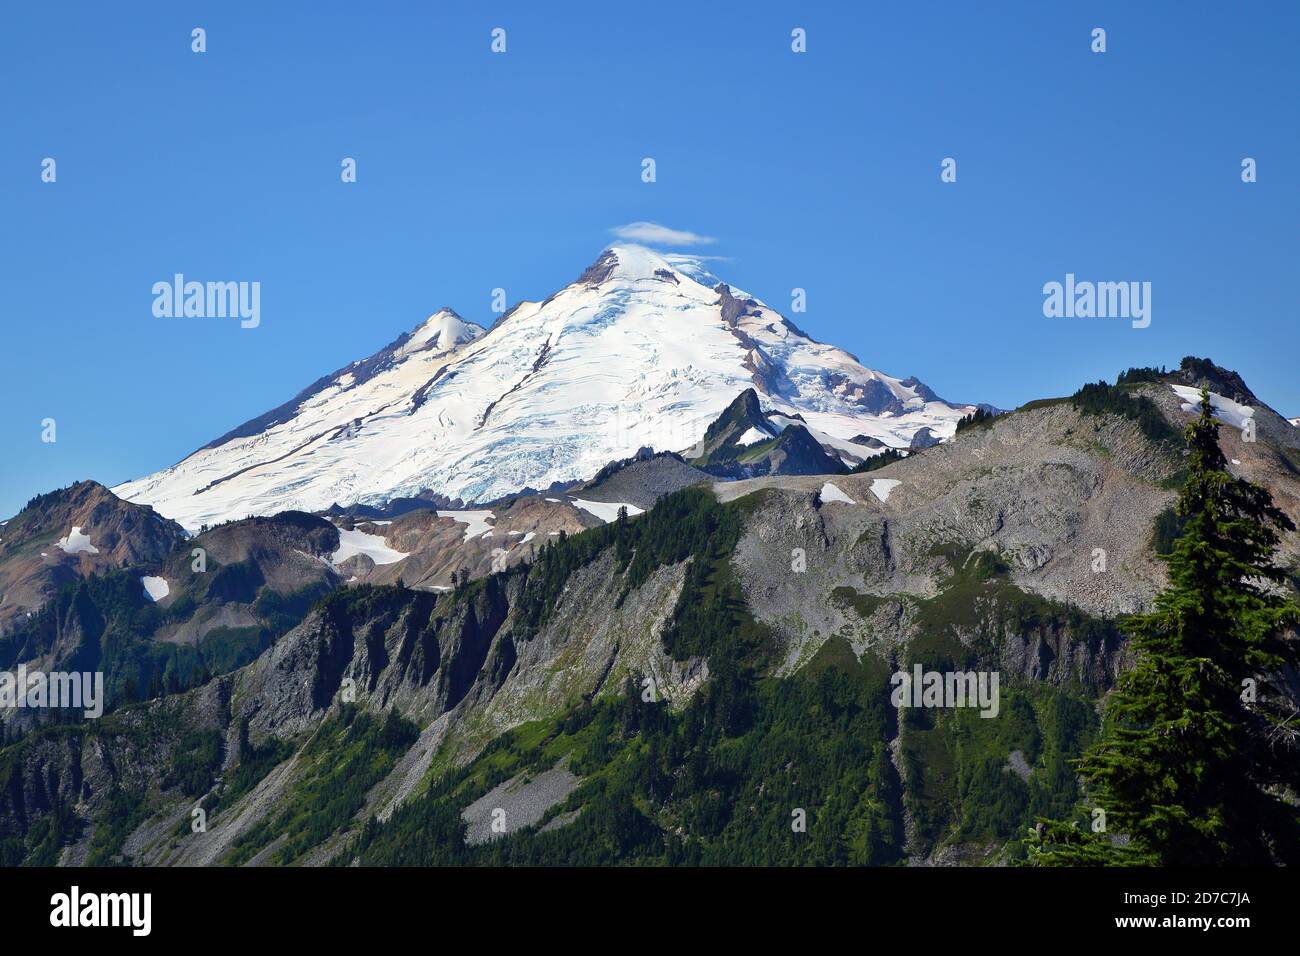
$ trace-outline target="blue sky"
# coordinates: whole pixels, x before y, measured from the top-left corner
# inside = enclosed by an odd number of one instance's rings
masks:
[[[800,327],[890,374],[918,376],[946,398],[1012,407],[1139,364],[1173,363],[1193,352],[1239,370],[1258,394],[1285,415],[1300,415],[1300,311],[1296,295],[1300,201],[1300,5],[1288,3],[708,4],[658,3],[8,3],[0,17],[0,204],[3,311],[0,359],[0,514],[13,514],[29,496],[87,476],[111,484],[164,467],[327,372],[372,352],[443,305],[488,325],[492,288],[505,287],[509,300],[544,297],[577,276],[623,222],[646,220],[715,237],[716,273],[787,312],[793,286],[808,290]],[[150,287],[179,271],[192,278],[261,281],[261,327],[243,331],[235,321],[155,319]],[[1044,318],[1042,285],[1070,272],[1083,278],[1152,282],[1152,325],[1138,331],[1122,320]],[[342,157],[357,158],[358,183],[339,183]],[[507,54],[490,53],[490,30],[507,29]],[[807,29],[808,53],[790,52],[791,28]],[[958,160],[958,182],[939,182],[942,158]],[[207,29],[208,52],[190,52],[192,27]],[[1241,183],[1240,161],[1257,159],[1259,182]],[[1090,31],[1107,29],[1107,53],[1090,52]],[[57,419],[58,443],[39,441],[45,417]],[[58,182],[40,182],[40,162],[55,157]],[[640,180],[644,156],[657,159],[657,183]]]

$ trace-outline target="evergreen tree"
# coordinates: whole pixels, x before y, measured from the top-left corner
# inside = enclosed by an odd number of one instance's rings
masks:
[[[1190,473],[1176,506],[1185,530],[1168,556],[1169,585],[1156,599],[1153,610],[1122,622],[1137,655],[1134,667],[1120,678],[1107,704],[1106,733],[1079,761],[1079,771],[1090,785],[1093,806],[1105,811],[1106,830],[1129,836],[1122,847],[1107,835],[1043,820],[1028,849],[1038,864],[1075,865],[1117,864],[1210,865],[1300,862],[1300,811],[1282,795],[1300,789],[1300,749],[1293,707],[1279,676],[1296,663],[1300,609],[1283,595],[1285,572],[1272,561],[1281,530],[1295,530],[1291,521],[1275,506],[1266,490],[1228,473],[1207,391],[1203,389],[1199,418],[1185,429]]]

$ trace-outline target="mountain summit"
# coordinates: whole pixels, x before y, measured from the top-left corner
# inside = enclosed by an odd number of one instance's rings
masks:
[[[191,529],[228,518],[293,509],[312,511],[356,503],[374,504],[426,490],[467,501],[488,501],[531,487],[589,478],[609,462],[628,457],[642,447],[674,451],[691,448],[740,392],[752,387],[771,413],[800,419],[816,439],[852,464],[873,453],[871,438],[887,446],[908,447],[919,431],[947,438],[972,407],[945,403],[917,379],[897,379],[864,366],[842,349],[814,341],[774,309],[710,275],[699,259],[629,245],[610,246],[573,282],[541,302],[521,301],[486,331],[445,309],[372,356],[323,377],[283,405],[233,430],[172,467],[113,489],[126,500],[147,503]]]

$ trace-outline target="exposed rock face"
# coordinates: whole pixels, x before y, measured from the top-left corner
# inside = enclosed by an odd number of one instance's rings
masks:
[[[144,566],[110,567],[92,576],[71,579],[67,587],[30,617],[24,616],[0,644],[0,671],[23,664],[30,670],[103,673],[105,702],[110,708],[137,694],[161,686],[169,673],[173,691],[180,680],[197,678],[199,670],[220,674],[248,662],[304,616],[313,602],[339,585],[341,578],[328,559],[339,547],[339,532],[332,524],[314,516],[290,513],[268,518],[254,518],[221,526],[186,541],[178,533],[176,549]],[[137,551],[150,542],[151,525],[123,525],[119,540],[105,534],[104,541],[116,543],[107,553]],[[32,709],[0,708],[0,732],[30,727],[40,714]],[[104,509],[132,509],[101,488]],[[144,571],[155,588],[151,595],[144,586]]]
[[[643,453],[631,459],[609,465],[590,481],[573,492],[576,497],[595,501],[629,503],[643,509],[649,509],[662,496],[685,487],[712,479],[711,475],[686,463],[678,454],[668,452],[655,453],[643,448]]]
[[[1178,370],[1173,373],[1173,378],[1182,384],[1199,389],[1203,387],[1245,405],[1255,406],[1262,404],[1237,372],[1219,367],[1210,360],[1188,356],[1183,359]]]
[[[215,864],[292,797],[313,763],[307,744],[348,699],[372,716],[394,711],[416,723],[420,736],[372,788],[354,818],[296,859],[303,864],[327,863],[370,814],[384,818],[446,772],[471,760],[505,731],[563,715],[594,697],[623,693],[626,679],[648,677],[671,708],[687,704],[710,679],[705,659],[673,660],[662,639],[694,560],[660,566],[624,595],[627,574],[610,546],[571,571],[554,594],[554,610],[536,627],[526,626],[525,570],[514,567],[443,594],[409,587],[444,574],[449,562],[477,555],[476,576],[500,534],[572,520],[574,531],[602,522],[572,501],[654,501],[656,484],[695,478],[694,471],[673,456],[637,456],[568,498],[525,497],[496,509],[481,529],[441,513],[419,510],[382,522],[292,515],[222,526],[195,538],[222,567],[246,566],[255,576],[207,586],[225,609],[244,607],[240,580],[289,588],[309,573],[339,576],[329,561],[347,532],[359,531],[410,557],[383,565],[361,554],[342,562],[343,573],[405,583],[408,587],[338,589],[256,660],[197,688],[111,715],[100,732],[41,736],[0,772],[0,840],[22,836],[61,807],[94,830],[117,792],[148,793],[148,811],[125,844],[136,863]],[[711,485],[718,500],[738,502],[739,537],[726,559],[754,619],[773,635],[782,676],[801,670],[830,647],[846,645],[861,665],[894,668],[920,646],[1016,679],[1104,692],[1127,661],[1115,617],[1148,607],[1165,579],[1149,538],[1156,516],[1171,504],[1182,459],[1176,448],[1146,439],[1136,421],[1116,415],[1085,415],[1063,400],[1005,415],[870,473],[767,476]],[[177,754],[202,732],[220,739],[221,791],[241,764],[244,741],[257,752],[286,748],[260,782],[215,814],[206,833],[178,832],[200,795],[183,793],[174,771]],[[1257,406],[1259,441],[1223,427],[1220,441],[1236,472],[1269,488],[1280,508],[1300,521],[1300,477],[1264,406]],[[507,802],[525,819],[539,819],[572,791],[573,771],[548,761],[532,780],[516,776],[489,790],[491,808]],[[756,400],[741,396],[710,438],[721,448],[730,434],[764,424]],[[1190,420],[1177,395],[1163,381],[1139,388],[1175,426]],[[60,623],[65,657],[86,644],[84,623],[75,614]],[[975,859],[972,847],[942,847],[918,857],[933,863]],[[181,594],[187,546],[162,566]],[[1300,534],[1283,539],[1282,560],[1300,569]],[[64,850],[63,862],[76,863],[88,852],[89,836]],[[1011,775],[1035,774],[1023,755],[1007,758]],[[888,745],[898,762],[907,748],[902,729]],[[481,837],[486,803],[467,815]]]
[[[833,482],[857,504],[817,503],[823,478],[759,479],[713,486],[722,501],[769,489],[737,552],[736,562],[755,614],[787,636],[789,668],[807,660],[830,635],[845,633],[856,649],[905,641],[915,630],[915,603],[936,597],[940,584],[973,553],[991,551],[1005,563],[1012,585],[1106,619],[1147,608],[1164,581],[1164,568],[1151,551],[1151,529],[1157,513],[1173,504],[1175,492],[1166,484],[1181,466],[1181,457],[1145,440],[1134,422],[1115,416],[1082,416],[1066,403],[999,418],[990,427],[963,431],[954,440],[867,474],[836,477]],[[1041,643],[1036,635],[1009,635],[1004,649],[1009,668],[1039,678],[1102,681],[1113,669],[1114,646],[1081,649]],[[1299,482],[1279,464],[1278,452],[1258,442],[1252,447],[1226,427],[1221,440],[1247,477],[1269,486],[1281,508],[1300,519]],[[830,597],[835,588],[850,588],[884,601],[867,620]],[[1283,542],[1283,561],[1297,562],[1300,539],[1292,533]],[[792,548],[802,548],[807,556],[807,572],[790,574]],[[873,490],[882,482],[896,482],[883,502]],[[1164,408],[1177,421],[1187,418],[1171,400]],[[1151,396],[1163,402],[1167,388],[1152,385]]]
[[[572,535],[603,523],[601,519],[563,499],[540,496],[527,496],[513,499],[500,506],[471,512],[422,510],[410,512],[383,524],[361,521],[342,523],[362,532],[380,537],[396,551],[409,555],[404,560],[379,566],[363,555],[341,567],[348,581],[387,584],[401,580],[413,587],[440,589],[451,587],[453,573],[468,573],[473,577],[481,577],[530,559],[545,542],[562,532]],[[467,514],[480,516],[470,525]]]
[[[918,430],[913,436],[911,441],[910,448],[915,449],[922,449],[932,447],[940,443],[940,438],[937,436],[927,427]]]
[[[771,475],[796,475],[835,474],[846,470],[842,462],[825,450],[803,424],[776,425],[762,410],[755,389],[747,389],[710,425],[701,441],[688,452],[692,466],[715,477],[734,479]]]
[[[563,801],[578,786],[579,780],[563,766],[558,766],[532,777],[516,777],[499,785],[464,810],[462,815],[468,824],[467,843],[482,843],[538,822],[549,808]]]
[[[90,574],[127,566],[156,569],[186,537],[177,523],[161,517],[148,507],[124,502],[95,481],[81,481],[69,487],[37,497],[24,510],[0,526],[0,635],[47,602],[62,584]]]
[[[164,807],[142,826],[131,844],[139,862],[188,864],[216,862],[242,834],[272,811],[298,772],[293,761],[272,773],[211,829],[179,844],[167,830],[193,806],[161,779],[185,731],[217,731],[223,740],[227,768],[238,762],[241,726],[254,748],[275,740],[302,739],[339,709],[345,685],[360,706],[378,713],[393,707],[427,729],[406,759],[376,791],[374,807],[403,799],[436,759],[450,765],[465,760],[504,729],[562,711],[600,693],[619,693],[627,676],[650,675],[673,706],[682,706],[709,676],[703,661],[674,662],[663,650],[660,634],[681,589],[685,566],[662,568],[612,611],[621,584],[608,554],[576,574],[549,623],[528,640],[517,638],[510,624],[522,579],[518,575],[493,576],[461,597],[391,589],[368,590],[328,601],[251,665],[189,693],[163,698],[114,719],[126,725],[114,733],[72,736],[27,750],[0,792],[0,838],[19,833],[61,801],[89,815],[102,811],[114,788],[147,789],[163,784]],[[132,735],[130,726],[171,727],[169,734]]]

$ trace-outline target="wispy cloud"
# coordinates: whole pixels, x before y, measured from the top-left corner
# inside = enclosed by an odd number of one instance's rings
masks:
[[[701,235],[693,232],[675,229],[653,222],[639,221],[614,227],[610,231],[616,237],[627,241],[658,245],[683,246],[706,245],[716,241],[713,237]]]

